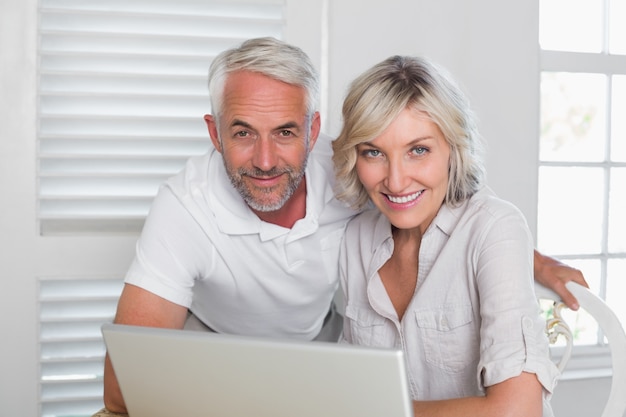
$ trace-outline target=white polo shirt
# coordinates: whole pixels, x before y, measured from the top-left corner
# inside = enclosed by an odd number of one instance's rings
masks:
[[[377,272],[392,255],[394,245],[390,222],[376,209],[367,211],[356,217],[347,226],[340,259],[341,283],[346,299],[343,339],[350,343],[379,347],[404,349],[406,356],[410,390],[414,400],[435,400],[484,395],[484,388],[518,375],[523,371],[536,374],[547,395],[553,390],[559,372],[549,357],[548,343],[533,286],[533,241],[523,216],[514,206],[495,197],[489,189],[483,189],[458,207],[443,206],[425,233],[420,246],[417,289],[400,321]],[[544,399],[544,417],[552,414],[549,404]]]
[[[329,137],[319,138],[309,159],[305,175],[307,185],[306,216],[289,229],[261,221],[248,207],[228,179],[220,153],[213,148],[205,155],[190,159],[185,169],[162,186],[154,202],[137,245],[136,256],[126,276],[126,283],[138,286],[177,304],[190,308],[196,316],[215,331],[236,334],[312,339],[319,333],[338,285],[338,262],[339,246],[346,223],[355,213],[333,197],[332,181],[333,177]]]

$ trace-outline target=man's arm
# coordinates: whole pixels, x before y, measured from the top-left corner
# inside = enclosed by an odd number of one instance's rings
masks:
[[[151,327],[182,329],[187,315],[187,308],[166,300],[148,291],[133,285],[125,284],[119,300],[115,319],[115,323]],[[107,410],[117,413],[126,413],[126,406],[110,361],[108,354],[105,359],[104,376],[104,404]]]
[[[581,271],[565,264],[553,258],[542,254],[535,250],[534,253],[534,277],[537,282],[552,290],[557,293],[569,308],[576,311],[579,307],[577,300],[566,287],[565,284],[570,281],[574,281],[586,287],[589,287]]]

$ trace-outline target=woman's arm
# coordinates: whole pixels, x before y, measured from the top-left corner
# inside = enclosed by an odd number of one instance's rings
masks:
[[[414,417],[441,417],[470,416],[474,415],[484,417],[542,417],[542,387],[535,374],[524,372],[518,376],[486,388],[486,395],[482,397],[469,397],[456,399],[433,401],[413,401]]]

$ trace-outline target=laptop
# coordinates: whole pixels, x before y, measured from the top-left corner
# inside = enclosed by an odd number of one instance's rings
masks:
[[[200,332],[141,327],[106,323],[101,329],[130,417],[353,417],[413,417],[402,351],[371,348],[335,343],[268,339]]]

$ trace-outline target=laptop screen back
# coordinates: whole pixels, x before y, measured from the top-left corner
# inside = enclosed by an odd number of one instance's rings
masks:
[[[321,342],[282,341],[210,333],[105,324],[102,330],[110,357],[131,417],[241,417],[245,416],[266,417],[412,417],[402,351],[388,350]]]

